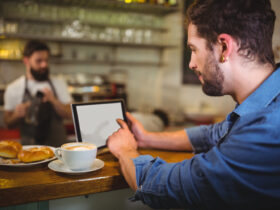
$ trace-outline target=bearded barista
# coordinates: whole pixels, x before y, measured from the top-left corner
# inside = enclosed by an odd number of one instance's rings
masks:
[[[21,140],[22,144],[38,144],[55,146],[59,146],[66,142],[66,133],[63,124],[63,118],[71,118],[71,112],[69,103],[71,102],[71,97],[67,89],[66,83],[60,78],[49,76],[48,62],[50,51],[47,45],[39,41],[29,41],[24,48],[23,57],[23,62],[25,66],[25,74],[7,86],[4,96],[4,121],[9,128],[18,127],[20,128]]]

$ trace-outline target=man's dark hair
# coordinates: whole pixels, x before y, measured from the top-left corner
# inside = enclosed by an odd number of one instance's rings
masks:
[[[275,66],[274,56],[272,46],[272,37],[274,29],[274,23],[276,18],[274,12],[271,8],[271,4],[269,0],[196,0],[189,8],[187,12],[187,22],[193,24],[197,27],[198,35],[201,37],[206,39],[208,43],[208,48],[211,49],[213,44],[217,43],[217,38],[219,34],[225,33],[230,35],[239,43],[239,54],[251,60],[257,59],[255,60],[261,63],[269,63]]]
[[[50,50],[48,46],[44,43],[40,41],[35,40],[31,40],[27,42],[24,48],[23,55],[23,56],[30,57],[34,52],[39,51],[48,51],[49,54],[50,52]]]

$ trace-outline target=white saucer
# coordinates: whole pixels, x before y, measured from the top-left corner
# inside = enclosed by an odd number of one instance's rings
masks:
[[[94,163],[93,163],[92,167],[86,170],[78,171],[74,171],[66,167],[63,162],[59,160],[55,160],[49,163],[48,166],[50,169],[56,172],[59,172],[69,174],[76,175],[91,172],[100,169],[104,167],[104,163],[103,161],[99,159],[95,159]]]

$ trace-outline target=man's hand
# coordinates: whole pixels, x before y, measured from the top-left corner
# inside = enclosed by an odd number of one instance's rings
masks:
[[[42,91],[44,95],[43,100],[43,102],[49,102],[53,103],[56,99],[53,93],[50,89],[46,88],[45,87]]]
[[[29,101],[18,105],[17,105],[14,111],[13,116],[15,119],[19,119],[25,117],[27,110],[27,108],[32,104]]]
[[[123,120],[119,119],[117,119],[118,124],[122,127],[121,128],[110,136],[107,141],[107,145],[112,154],[118,158],[119,159],[122,154],[130,153],[133,157],[136,156],[134,157],[138,156],[137,147],[137,143],[135,139],[133,134],[130,131],[127,125]]]
[[[128,122],[130,129],[134,135],[137,140],[138,146],[143,148],[147,147],[147,136],[148,132],[146,131],[141,123],[128,112],[126,112],[126,117],[127,115]]]
[[[24,103],[23,103],[16,106],[14,110],[10,111],[4,111],[4,121],[8,128],[12,128],[17,125],[17,124],[20,120],[21,119],[25,117],[27,113],[27,109],[31,104],[31,102],[29,101]]]
[[[43,92],[44,96],[42,100],[44,102],[50,102],[53,106],[57,114],[63,118],[72,119],[72,115],[71,111],[70,104],[64,104],[57,99],[51,90],[47,88],[42,89],[44,90],[40,90]]]
[[[117,121],[121,128],[110,136],[107,141],[107,145],[112,154],[118,158],[121,168],[123,174],[127,182],[132,189],[135,190],[137,189],[136,176],[135,167],[132,159],[137,157],[140,155],[137,151],[137,143],[133,135],[130,131],[126,123],[122,120],[118,119]]]

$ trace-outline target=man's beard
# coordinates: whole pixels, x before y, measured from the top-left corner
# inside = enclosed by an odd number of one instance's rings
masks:
[[[209,55],[208,59],[206,63],[205,68],[203,72],[205,72],[207,73],[202,75],[204,82],[204,84],[202,84],[202,89],[205,94],[211,96],[220,96],[224,95],[223,90],[224,75],[218,65],[218,64],[213,55]]]
[[[47,81],[49,78],[49,69],[48,67],[37,70],[34,70],[31,66],[30,71],[33,77],[36,81]]]

